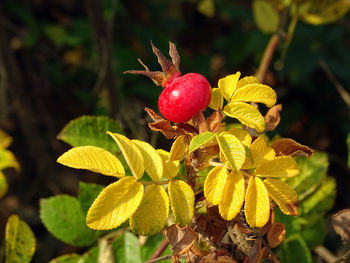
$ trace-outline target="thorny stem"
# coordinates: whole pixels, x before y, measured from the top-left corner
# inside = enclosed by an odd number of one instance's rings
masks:
[[[200,112],[199,112],[195,115],[194,116],[192,119],[194,121],[198,128],[200,134],[206,131],[208,131],[208,124],[204,117],[203,113],[202,112],[201,110]]]
[[[150,257],[148,261],[145,262],[153,262],[150,260],[153,260],[159,258],[160,256],[168,246],[169,245],[169,241],[166,239],[164,239],[160,245],[158,247],[151,257]]]

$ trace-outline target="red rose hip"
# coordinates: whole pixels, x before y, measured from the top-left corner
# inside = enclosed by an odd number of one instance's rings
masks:
[[[182,76],[172,78],[163,85],[165,89],[161,93],[158,100],[158,106],[161,113],[165,118],[173,122],[182,123],[189,121],[194,115],[203,110],[209,105],[211,98],[211,90],[209,82],[202,75],[195,73],[189,73]]]

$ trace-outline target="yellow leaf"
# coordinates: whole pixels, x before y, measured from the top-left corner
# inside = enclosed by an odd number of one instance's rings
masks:
[[[12,142],[12,137],[10,136],[2,130],[0,130],[0,149],[4,149],[8,147]]]
[[[240,211],[244,201],[245,195],[245,182],[243,177],[240,172],[236,173],[237,172],[232,171],[228,176],[226,183],[223,190],[223,194],[222,198],[219,203],[219,212],[223,219],[228,220],[232,220]]]
[[[218,83],[218,86],[223,97],[228,101],[230,101],[232,95],[236,89],[236,86],[241,74],[242,73],[238,72],[235,74],[229,75],[225,77],[220,79]]]
[[[0,171],[0,199],[5,195],[8,189],[8,186],[6,178],[4,174]]]
[[[255,227],[259,228],[264,226],[268,222],[270,214],[270,203],[268,193],[266,187],[259,177],[252,176],[249,180],[246,194],[245,203],[245,208],[244,208],[246,219],[250,227]]]
[[[132,216],[139,206],[143,197],[144,189],[143,185],[134,177],[130,176],[127,176],[114,183],[110,184],[105,188],[102,191],[92,204],[89,210],[86,218],[86,222],[89,227],[96,230],[107,230],[115,228],[119,226],[131,216]]]
[[[238,170],[241,168],[245,161],[245,155],[246,155],[244,146],[241,143],[238,138],[231,134],[227,133],[223,133],[216,137],[220,148],[220,152],[224,157],[226,162],[227,162],[229,167],[234,170]]]
[[[94,146],[79,146],[71,149],[60,156],[57,160],[58,163],[74,168],[79,169],[84,169],[103,174],[103,175],[119,177],[120,178],[125,176],[124,168],[122,164],[119,159],[109,152],[101,148]]]
[[[10,167],[14,168],[18,171],[20,170],[20,166],[12,152],[6,149],[0,149],[0,171],[6,168],[10,168]]]
[[[141,152],[137,146],[130,140],[126,137],[120,134],[114,133],[112,133],[108,131],[107,134],[111,136],[118,145],[133,175],[138,179],[140,179],[143,175],[145,169],[144,164],[143,158]]]
[[[241,129],[233,127],[229,129],[228,132],[229,133],[235,136],[245,145],[249,147],[251,144],[252,139],[248,131],[246,130]]]
[[[263,137],[257,137],[259,138],[255,139],[250,148],[250,149],[252,160],[250,158],[246,158],[246,161],[243,166],[243,169],[248,169],[255,168],[259,166],[268,161],[274,160],[275,156],[275,151],[270,147],[268,147],[268,145],[266,141]]]
[[[141,203],[137,210],[131,217],[129,223],[132,231],[138,234],[145,235],[152,235],[161,231],[165,225],[167,221],[169,213],[169,200],[168,196],[163,187],[159,185],[153,184],[147,188]]]
[[[221,167],[217,167],[213,168],[208,174],[205,180],[204,185],[204,195],[208,202],[209,202],[214,205],[218,205],[223,195],[223,189],[224,189],[228,174],[227,168],[222,166]]]
[[[168,190],[172,209],[175,221],[178,225],[182,226],[190,224],[192,220],[194,211],[194,193],[192,189],[186,182],[179,180],[171,180],[168,186]]]
[[[187,136],[183,135],[182,135],[178,137],[177,137],[175,141],[173,142],[170,152],[169,162],[170,161],[180,160],[184,158],[188,150],[189,141],[188,140]]]
[[[178,174],[180,167],[180,162],[178,161],[168,161],[170,156],[170,153],[166,151],[161,149],[157,149],[157,151],[160,155],[162,159],[163,163],[163,168],[164,166],[163,172],[163,176],[169,180],[170,180]]]
[[[146,171],[153,181],[160,181],[163,175],[163,163],[162,159],[160,155],[149,143],[137,140],[132,140],[132,141],[139,149],[142,155],[144,162],[145,169]]]
[[[212,95],[211,100],[209,106],[211,108],[214,110],[222,109],[223,107],[223,97],[221,93],[219,88],[213,88],[212,91]]]
[[[272,160],[264,163],[257,167],[255,171],[255,175],[261,177],[280,177],[287,178],[292,177],[298,174],[299,172],[296,161],[290,156],[279,156]]]
[[[269,195],[274,202],[280,207],[281,211],[285,214],[294,216],[298,215],[298,198],[297,194],[293,188],[286,183],[280,180],[276,179],[269,179],[271,178],[263,180],[266,188],[267,188]]]
[[[265,128],[265,122],[264,118],[258,110],[254,107],[253,106],[243,102],[229,102],[224,108],[223,113],[230,117],[238,119],[240,122],[248,127],[256,129],[259,133],[263,132]]]
[[[275,91],[270,87],[266,85],[260,84],[248,84],[241,88],[236,91],[233,95],[231,99],[231,103],[232,101],[245,102],[251,102],[262,103],[266,105],[267,107],[271,107],[276,104],[277,96]]]
[[[237,86],[236,90],[237,90],[249,84],[254,84],[259,83],[258,79],[254,76],[247,76],[241,79],[237,82]]]

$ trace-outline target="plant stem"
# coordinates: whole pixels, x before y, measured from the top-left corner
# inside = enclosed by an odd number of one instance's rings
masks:
[[[208,131],[208,124],[204,117],[203,113],[202,112],[201,110],[200,112],[199,112],[195,115],[194,116],[192,119],[195,123],[198,128],[200,134],[206,131]]]
[[[148,182],[144,181],[146,182],[140,182],[144,185],[150,185],[154,184],[161,185],[165,185],[169,183],[169,180],[163,180],[165,181],[152,182],[154,181],[150,182],[146,181]]]
[[[278,33],[275,33],[270,39],[270,40],[264,52],[264,54],[259,66],[259,67],[255,75],[258,79],[260,83],[263,83],[264,81],[274,53],[277,47],[281,37],[280,36]]]
[[[167,255],[160,257],[152,259],[151,261],[151,259],[144,262],[145,263],[151,263],[160,261],[170,259],[172,258],[172,255]]]
[[[163,241],[156,250],[153,254],[149,259],[149,260],[145,262],[157,262],[155,261],[151,261],[154,260],[160,257],[161,253],[162,254],[169,244],[169,241],[166,239],[163,240]]]

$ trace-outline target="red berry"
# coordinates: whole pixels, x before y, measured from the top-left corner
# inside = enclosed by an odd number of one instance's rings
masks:
[[[194,115],[203,110],[209,105],[211,98],[211,90],[209,82],[202,75],[195,73],[189,73],[182,76],[176,76],[168,80],[164,85],[165,88],[160,95],[158,101],[158,106],[161,113],[165,118],[173,122],[182,123],[189,121]]]

